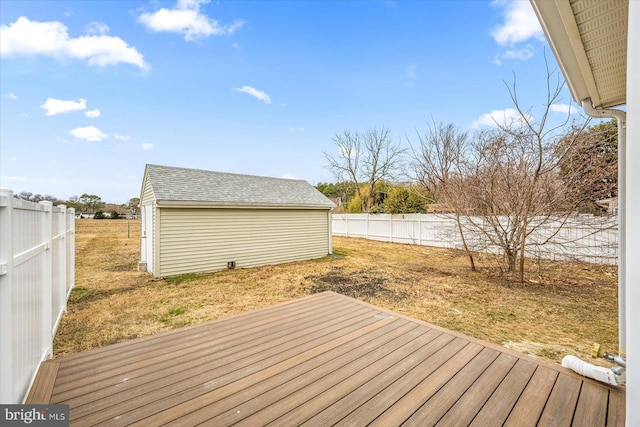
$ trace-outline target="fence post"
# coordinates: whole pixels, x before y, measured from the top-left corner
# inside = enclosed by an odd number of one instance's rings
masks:
[[[394,232],[393,221],[393,217],[390,213],[389,216],[389,228],[390,238],[390,242],[394,242]]]
[[[67,277],[65,282],[66,286],[66,296],[65,301],[67,301],[75,284],[75,208],[68,208],[65,220],[66,251],[67,273]]]
[[[41,342],[40,351],[44,350],[44,355],[49,355],[52,351],[52,337],[53,323],[52,319],[53,313],[53,279],[53,270],[52,266],[53,262],[53,242],[52,238],[53,208],[52,202],[48,201],[42,201],[38,203],[44,207],[41,224],[41,236],[40,241],[46,245],[45,250],[42,255],[41,272],[42,276],[41,299]]]
[[[366,239],[369,239],[369,229],[370,225],[369,220],[369,213],[366,213],[365,222],[365,230]]]
[[[0,353],[0,404],[15,404],[18,398],[15,392],[13,354],[13,293],[12,282],[14,254],[13,243],[13,194],[11,190],[0,189],[0,307],[0,342],[2,346]]]
[[[67,279],[66,268],[67,264],[66,259],[67,252],[66,247],[66,205],[58,205],[57,207],[59,211],[54,214],[58,216],[57,226],[57,230],[54,231],[53,235],[57,237],[55,244],[58,255],[57,265],[54,271],[57,269],[57,280],[56,282],[58,287],[55,291],[60,299],[61,303],[60,306],[54,308],[56,311],[56,317],[53,321],[52,337],[53,337],[58,326],[63,313],[66,311],[67,306],[66,277]]]

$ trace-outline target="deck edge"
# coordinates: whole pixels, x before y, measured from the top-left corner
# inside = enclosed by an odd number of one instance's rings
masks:
[[[34,381],[25,402],[27,404],[48,404],[50,402],[60,363],[54,360],[48,360],[42,362],[39,367]]]

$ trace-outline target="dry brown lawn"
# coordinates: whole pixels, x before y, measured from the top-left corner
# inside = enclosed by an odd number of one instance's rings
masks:
[[[479,260],[484,267],[477,272],[471,272],[462,253],[452,250],[368,241],[360,239],[334,238],[335,257],[326,257],[318,260],[198,275],[186,275],[164,280],[154,280],[149,274],[136,272],[139,255],[139,222],[131,221],[131,237],[127,239],[127,220],[84,220],[76,221],[76,283],[54,344],[55,356],[62,356],[179,327],[255,309],[317,292],[331,290],[447,328],[556,362],[568,353],[589,359],[593,343],[599,343],[608,351],[617,352],[617,270],[615,266],[552,262],[530,265],[526,284],[515,283],[489,267],[491,259]]]

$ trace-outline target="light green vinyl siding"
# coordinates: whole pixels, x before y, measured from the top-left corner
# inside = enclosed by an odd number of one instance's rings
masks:
[[[140,205],[152,203],[154,200],[153,188],[152,187],[151,181],[146,175],[143,183],[143,187],[140,199]]]
[[[146,173],[140,196],[141,232],[140,236],[141,254],[141,261],[147,262],[147,271],[154,274],[156,270],[156,264],[154,256],[156,251],[155,247],[156,215],[155,199],[151,182]]]
[[[161,208],[157,210],[160,216],[159,243],[159,270],[156,275],[162,277],[194,272],[205,272],[226,270],[228,261],[235,261],[237,268],[244,268],[318,258],[327,255],[329,248],[329,234],[327,210],[234,209],[189,209]]]

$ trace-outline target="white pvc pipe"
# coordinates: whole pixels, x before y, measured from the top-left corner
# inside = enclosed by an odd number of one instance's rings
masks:
[[[611,369],[594,365],[583,361],[575,356],[567,355],[562,360],[562,366],[568,368],[581,375],[587,377],[612,385],[619,385],[615,374]]]
[[[623,110],[594,108],[590,97],[581,101],[582,108],[589,116],[597,118],[615,118],[617,122],[618,134],[618,220],[619,224],[618,239],[618,294],[619,338],[619,353],[626,353],[626,293],[625,250],[626,216],[625,212],[627,192],[626,191],[626,169],[625,165],[626,157],[626,114]]]

